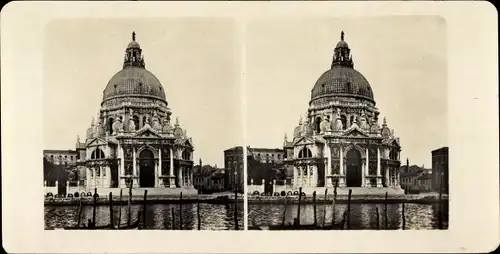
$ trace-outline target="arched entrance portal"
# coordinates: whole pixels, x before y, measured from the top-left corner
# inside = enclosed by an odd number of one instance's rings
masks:
[[[355,149],[352,149],[347,152],[346,157],[346,168],[347,166],[346,173],[346,183],[347,187],[361,187],[362,183],[361,175],[362,169],[361,167],[362,165],[361,155],[359,151]]]
[[[155,183],[154,166],[155,166],[154,161],[154,156],[153,152],[147,149],[146,149],[139,153],[139,158],[140,180],[140,187],[154,187]]]

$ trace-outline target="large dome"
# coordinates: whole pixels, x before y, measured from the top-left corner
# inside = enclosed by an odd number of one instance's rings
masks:
[[[127,96],[145,96],[152,97],[163,100],[166,100],[165,93],[159,80],[150,72],[144,68],[136,67],[131,66],[120,71],[114,75],[108,83],[103,93],[103,102],[112,98]]]
[[[373,93],[369,83],[361,73],[350,67],[338,66],[334,66],[333,68],[323,73],[317,81],[312,89],[311,100],[324,95],[341,95],[362,97],[374,101]]]
[[[311,101],[324,96],[345,96],[362,98],[367,99],[375,103],[373,93],[369,83],[365,77],[359,72],[355,70],[348,44],[344,40],[344,33],[342,30],[341,35],[341,39],[337,44],[335,48],[332,62],[331,69],[323,73],[316,82],[311,92]]]
[[[160,82],[152,73],[145,69],[144,57],[142,53],[142,50],[135,39],[135,31],[132,34],[132,40],[128,45],[125,54],[123,69],[118,72],[111,78],[103,92],[103,103],[110,99],[118,97],[128,97],[132,96],[149,97],[166,101],[165,93]]]

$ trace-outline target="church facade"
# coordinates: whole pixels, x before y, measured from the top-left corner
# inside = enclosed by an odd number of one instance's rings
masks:
[[[168,105],[163,87],[159,80],[153,74],[147,70],[141,47],[136,40],[134,31],[132,38],[126,49],[122,69],[111,78],[103,92],[101,107],[96,119],[92,118],[91,126],[87,129],[85,141],[81,143],[78,137],[77,145],[85,148],[83,163],[86,167],[86,188],[124,188],[128,186],[146,188],[193,188],[193,155],[194,147],[192,138],[188,136],[186,130],[182,128],[178,118],[172,124],[172,113]]]
[[[366,78],[359,72],[355,70],[350,48],[344,39],[344,32],[341,32],[341,39],[335,47],[331,68],[322,74],[315,84],[311,92],[311,97],[305,117],[300,119],[298,126],[294,130],[292,140],[288,140],[286,134],[284,140],[284,163],[287,168],[289,181],[293,187],[331,187],[336,184],[340,187],[347,187],[378,188],[389,187],[400,188],[399,179],[400,155],[401,147],[399,139],[389,127],[385,116],[380,127],[379,120],[380,113],[377,108],[372,89]]]

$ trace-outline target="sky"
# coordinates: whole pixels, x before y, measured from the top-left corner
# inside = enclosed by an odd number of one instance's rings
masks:
[[[195,163],[201,157],[204,164],[217,164],[222,166],[224,161],[224,150],[243,143],[242,129],[240,80],[241,50],[236,24],[230,19],[218,18],[176,18],[172,19],[71,19],[52,21],[46,28],[44,47],[43,117],[44,149],[75,149],[77,135],[84,141],[87,128],[100,109],[103,90],[113,75],[122,69],[123,60],[126,47],[131,40],[132,31],[136,31],[136,39],[143,50],[146,66],[162,83],[173,119],[179,117],[181,125],[193,139],[195,148],[194,157]]]
[[[409,158],[410,165],[423,165],[431,168],[431,151],[448,145],[447,92],[447,58],[446,25],[445,20],[437,16],[385,16],[344,19],[298,18],[278,18],[254,20],[248,23],[246,30],[246,90],[247,144],[253,147],[282,148],[285,133],[291,138],[301,115],[304,115],[308,107],[311,90],[321,74],[330,68],[333,50],[340,38],[341,31],[345,31],[345,40],[351,49],[355,69],[362,73],[371,85],[377,107],[380,111],[379,124],[386,116],[389,128],[393,128],[402,145],[401,160],[404,165]]]

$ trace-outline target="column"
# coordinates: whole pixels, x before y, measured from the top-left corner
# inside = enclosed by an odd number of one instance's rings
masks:
[[[327,153],[328,151],[327,158],[327,168],[325,171],[325,184],[327,187],[331,187],[332,185],[332,180],[331,182],[332,176],[332,166],[331,149],[330,144],[327,144]]]
[[[397,170],[395,171],[397,178],[396,177],[396,182],[395,186],[400,187],[400,174],[399,170]]]
[[[105,166],[103,170],[103,167],[99,166],[100,178],[100,187],[104,187],[104,176],[103,178],[104,173],[103,171],[105,170]]]
[[[339,183],[338,186],[343,187],[345,186],[345,179],[346,171],[344,167],[344,161],[343,150],[343,146],[341,145],[339,145],[340,152],[340,156],[339,160],[340,164],[339,171],[340,175],[338,179]]]
[[[296,166],[293,166],[293,181],[292,185],[293,187],[298,185],[298,171]]]
[[[125,175],[124,158],[124,151],[122,146],[119,146],[119,147],[120,165],[118,177],[119,185],[120,188],[125,187],[125,184],[124,179],[120,178]]]
[[[93,187],[96,188],[97,186],[97,181],[96,183],[97,178],[96,174],[96,170],[93,166],[92,170],[93,170],[94,183]]]
[[[159,177],[162,176],[162,150],[160,147],[159,152],[158,167],[157,176],[158,176],[156,180],[157,184],[157,187],[164,187],[161,181],[162,181],[162,178]]]
[[[191,167],[190,172],[190,186],[193,187],[194,186],[193,183],[193,170]]]
[[[133,187],[137,187],[138,183],[138,177],[136,181],[135,176],[137,176],[137,172],[136,169],[137,171],[136,162],[136,148],[134,147],[132,148],[133,152],[133,171],[132,173],[134,177],[130,179],[132,179],[132,185]]]
[[[387,187],[391,186],[390,174],[389,170],[390,172],[390,168],[386,167],[385,173],[386,183]]]
[[[314,175],[313,173],[314,177],[314,186],[317,187],[318,185],[318,167],[316,166],[315,165],[313,169],[314,171],[313,170]]]
[[[361,183],[361,187],[366,187],[366,183],[365,172],[366,165],[364,164],[367,162],[362,162],[361,165],[362,163],[361,168],[362,166],[361,173],[361,178],[362,182]]]
[[[365,152],[366,154],[365,162],[366,166],[365,171],[366,169],[365,174],[366,176],[370,175],[370,158],[368,156],[370,148],[366,148]],[[365,181],[367,187],[371,187],[371,178],[366,178]]]
[[[66,195],[70,194],[69,181],[66,181]]]
[[[301,188],[303,185],[303,181],[304,173],[301,165],[300,167],[298,167],[299,172],[300,170],[299,185]]]
[[[91,184],[91,170],[90,168],[86,168],[86,183],[87,181],[86,185],[87,189],[90,189],[92,187]]]
[[[178,171],[179,187],[183,187],[184,184],[183,179],[183,168],[181,167],[179,167]]]
[[[377,187],[382,187],[381,171],[380,158],[380,150],[377,146]]]
[[[173,150],[174,149],[170,148],[170,164],[169,175],[170,183],[169,181],[170,188],[174,188],[176,187],[175,183],[174,170],[174,159]]]

